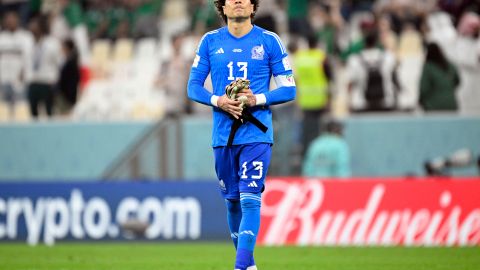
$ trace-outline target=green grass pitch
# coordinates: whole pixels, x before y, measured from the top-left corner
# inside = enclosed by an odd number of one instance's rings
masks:
[[[233,270],[233,263],[234,253],[233,246],[227,243],[81,243],[60,243],[53,247],[42,246],[32,247],[18,243],[14,244],[2,243],[0,247],[0,270],[141,270]],[[367,248],[353,247],[258,247],[255,253],[257,265],[260,270],[378,270],[433,270],[437,269],[446,270],[480,270],[480,247],[458,248],[431,248],[371,247]]]

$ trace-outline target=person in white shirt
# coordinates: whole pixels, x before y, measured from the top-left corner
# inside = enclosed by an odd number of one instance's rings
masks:
[[[53,116],[54,89],[59,77],[59,72],[62,62],[61,46],[58,40],[52,37],[48,33],[48,23],[46,18],[42,17],[39,17],[32,20],[30,24],[30,29],[34,37],[34,44],[29,66],[27,70],[27,79],[29,83],[28,92],[28,97],[30,104],[31,113],[34,118],[37,118],[39,114],[38,108],[41,103],[44,103],[47,115]]]
[[[457,65],[460,75],[460,80],[461,82],[457,92],[457,97],[459,104],[460,113],[466,115],[480,115],[480,90],[478,86],[480,85],[480,29],[480,17],[478,14],[471,12],[466,12],[461,19],[458,28],[458,35],[454,42],[454,55],[452,62]]]
[[[394,55],[388,51],[384,51],[377,47],[377,35],[374,33],[367,33],[365,40],[365,49],[358,54],[350,56],[347,62],[347,69],[349,82],[350,102],[350,107],[352,111],[380,111],[395,109],[395,93],[394,74],[396,62]],[[379,76],[378,81],[378,88],[379,93],[370,94],[369,91],[373,90],[371,85],[374,85],[373,78],[368,78],[373,74],[367,70],[377,68]]]
[[[24,28],[27,24],[31,10],[31,7],[30,0],[0,0],[0,11],[1,15],[5,15],[3,13],[14,12],[18,14],[20,25]]]
[[[33,40],[31,34],[19,27],[19,19],[17,14],[13,12],[5,13],[3,24],[4,28],[0,33],[0,97],[9,104],[9,114],[10,118],[13,118],[16,102],[24,96],[24,91],[25,75],[28,59],[28,52]]]

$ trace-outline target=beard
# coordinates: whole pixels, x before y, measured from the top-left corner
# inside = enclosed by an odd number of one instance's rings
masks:
[[[250,19],[250,16],[238,16],[236,17],[228,17],[228,20],[236,23],[240,23],[245,22],[245,21]]]

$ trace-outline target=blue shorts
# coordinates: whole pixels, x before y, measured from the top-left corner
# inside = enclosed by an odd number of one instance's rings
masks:
[[[222,195],[226,199],[240,199],[240,193],[258,193],[263,191],[265,179],[270,161],[271,157],[271,144],[267,143],[251,143],[253,144],[235,145],[228,147],[214,147],[215,167],[216,173],[219,180],[219,184]]]

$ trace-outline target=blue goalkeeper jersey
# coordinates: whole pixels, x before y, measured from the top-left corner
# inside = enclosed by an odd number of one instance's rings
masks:
[[[237,78],[246,78],[250,80],[250,87],[253,93],[265,95],[263,104],[248,108],[251,113],[268,128],[267,133],[263,132],[251,122],[247,122],[238,129],[233,142],[234,145],[262,142],[267,143],[273,143],[272,113],[269,106],[289,101],[295,98],[296,89],[291,68],[288,59],[288,54],[278,35],[258,27],[254,26],[250,32],[242,37],[238,38],[230,34],[227,27],[212,31],[205,34],[200,41],[191,70],[188,85],[188,95],[190,99],[213,107],[213,122],[212,147],[226,146],[234,119],[226,112],[212,105],[212,96],[222,96],[225,92],[225,87]],[[213,86],[213,94],[204,88],[204,82],[210,72]],[[269,90],[272,74],[278,87],[273,90]]]

